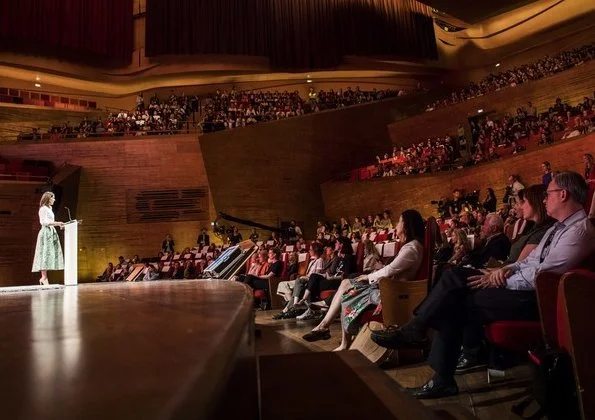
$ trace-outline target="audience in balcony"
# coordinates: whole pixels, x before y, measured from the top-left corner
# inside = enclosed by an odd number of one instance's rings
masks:
[[[288,118],[329,109],[341,108],[391,97],[403,95],[404,91],[390,90],[392,89],[383,90],[363,91],[358,87],[354,90],[349,86],[347,89],[336,91],[332,90],[315,92],[311,89],[306,102],[301,98],[298,91],[291,92],[265,91],[241,91],[233,88],[229,91],[223,90],[218,90],[213,94],[208,95],[204,101],[203,111],[204,115],[201,126],[204,133],[252,125],[263,122]]]
[[[561,52],[551,57],[547,56],[533,63],[520,66],[503,72],[491,73],[483,78],[479,83],[470,83],[466,86],[458,90],[452,92],[450,96],[434,102],[430,104],[426,107],[426,111],[430,111],[487,94],[496,91],[509,87],[513,87],[534,80],[541,79],[591,60],[595,57],[595,43],[591,43],[568,51]]]

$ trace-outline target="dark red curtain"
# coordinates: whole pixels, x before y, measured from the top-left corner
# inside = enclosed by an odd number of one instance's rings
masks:
[[[55,56],[84,63],[104,65],[121,65],[130,63],[133,49],[133,28],[132,1],[128,0],[9,0],[0,2],[0,48],[19,53]]]
[[[429,8],[413,0],[173,0],[147,0],[146,55],[151,56],[167,54],[235,54],[267,56],[274,68],[296,70],[304,70],[336,67],[345,55],[389,56],[407,58],[437,59],[437,52],[433,24]]]

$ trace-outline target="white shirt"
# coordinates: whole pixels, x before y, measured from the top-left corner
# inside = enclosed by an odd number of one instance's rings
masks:
[[[379,270],[368,275],[369,283],[372,284],[378,282],[380,278],[386,277],[390,277],[396,280],[414,280],[422,262],[423,258],[423,246],[419,241],[414,240],[405,244],[391,263]]]
[[[311,274],[320,274],[323,270],[324,266],[324,262],[323,258],[320,257],[315,260],[311,261],[308,267],[306,274],[307,277]]]
[[[39,220],[41,225],[45,227],[46,226],[48,226],[55,221],[54,214],[51,208],[47,206],[41,206],[38,213],[39,215]]]

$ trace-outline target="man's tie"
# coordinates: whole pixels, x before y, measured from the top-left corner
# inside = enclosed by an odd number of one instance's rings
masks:
[[[542,263],[547,256],[549,254],[552,242],[556,233],[565,226],[563,223],[557,222],[554,226],[554,228],[550,233],[545,242],[541,252],[540,259],[540,263]]]

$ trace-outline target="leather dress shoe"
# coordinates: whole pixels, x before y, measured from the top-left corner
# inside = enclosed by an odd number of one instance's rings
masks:
[[[426,332],[417,327],[414,323],[410,322],[398,328],[392,327],[382,330],[372,332],[371,337],[375,343],[383,347],[391,349],[406,348],[414,348],[425,347],[428,342]]]
[[[415,398],[420,399],[432,399],[448,397],[458,395],[459,391],[457,384],[454,381],[448,382],[436,378],[432,378],[425,384],[421,387],[417,388],[407,388],[405,391]]]

